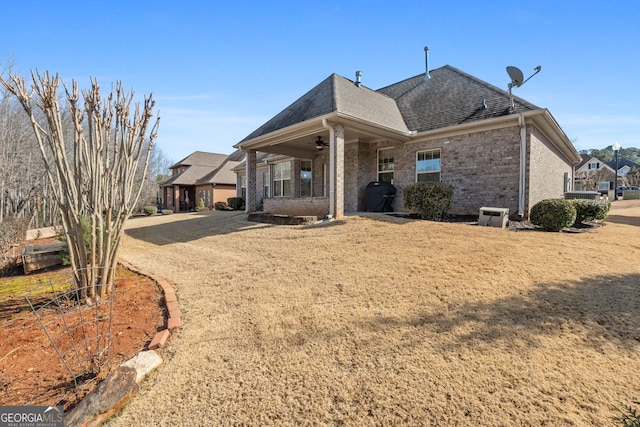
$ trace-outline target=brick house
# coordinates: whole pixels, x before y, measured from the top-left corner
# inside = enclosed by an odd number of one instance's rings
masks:
[[[263,211],[275,214],[328,216],[339,218],[346,212],[364,211],[367,184],[373,181],[389,181],[397,188],[392,209],[403,212],[402,187],[416,182],[441,181],[454,187],[453,214],[477,214],[481,206],[507,207],[515,215],[526,217],[531,206],[542,199],[563,197],[563,193],[573,189],[574,167],[582,159],[550,112],[517,97],[511,102],[509,93],[450,66],[444,66],[377,90],[370,89],[362,84],[358,72],[355,81],[333,74],[234,146],[246,153],[246,162],[237,167],[239,194],[246,194],[247,212]]]
[[[232,169],[245,157],[241,152],[237,151],[229,155],[196,151],[170,167],[172,173],[171,177],[159,184],[162,195],[161,200],[164,208],[179,212],[189,211],[194,209],[199,199],[203,199],[206,209],[212,209],[217,201],[226,201],[230,197],[236,197],[236,176]]]

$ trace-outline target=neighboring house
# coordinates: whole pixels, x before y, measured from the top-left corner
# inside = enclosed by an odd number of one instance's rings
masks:
[[[163,194],[164,208],[178,212],[189,211],[194,209],[199,199],[204,201],[205,208],[212,209],[217,201],[226,201],[230,197],[236,197],[236,175],[232,170],[243,160],[244,156],[239,150],[229,155],[197,151],[171,166],[172,176],[159,184]]]
[[[614,169],[604,162],[594,157],[587,154],[581,154],[582,161],[576,166],[575,173],[575,179],[574,190],[579,191],[595,191],[608,188],[613,189],[612,183],[615,178],[613,177]]]
[[[401,189],[416,182],[443,182],[454,187],[453,214],[477,214],[482,206],[505,207],[513,214],[526,217],[531,206],[542,199],[563,197],[563,192],[573,190],[574,168],[582,159],[550,112],[517,97],[513,97],[513,109],[507,92],[450,66],[442,67],[375,91],[361,84],[359,72],[355,82],[334,73],[234,146],[247,154],[244,168],[237,168],[240,191],[246,191],[246,212],[256,212],[262,203],[262,211],[277,214],[342,217],[345,212],[364,211],[367,184],[373,181],[389,181],[398,189],[393,205],[395,211],[405,211]]]
[[[637,163],[625,158],[620,157],[618,160],[618,185],[626,185],[626,177],[631,169],[640,169],[640,164]],[[611,169],[612,173],[615,171],[617,161],[613,160],[606,165]]]

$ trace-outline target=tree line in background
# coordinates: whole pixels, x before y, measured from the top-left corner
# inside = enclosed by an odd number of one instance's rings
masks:
[[[614,160],[614,152],[611,144],[610,146],[602,149],[589,149],[580,151],[581,154],[587,154],[592,156],[606,163],[610,162]],[[628,147],[629,148],[622,147],[619,152],[619,158],[624,158],[632,161],[636,163],[640,163],[640,148]]]
[[[46,169],[31,122],[16,98],[4,87],[0,86],[0,225],[9,221],[18,221],[28,228],[36,228],[61,224],[60,212],[55,200],[52,186],[46,175]],[[137,207],[157,204],[158,183],[169,175],[169,167],[173,162],[156,146],[151,152],[147,174],[143,178],[141,169],[138,177],[144,181]],[[68,102],[64,97],[60,97],[61,109],[61,128],[67,143],[66,152],[73,152],[74,130],[73,118],[69,112]],[[1,76],[8,76],[11,72],[11,66],[3,68]],[[38,120],[46,119],[39,115]],[[35,111],[36,116],[42,113]]]

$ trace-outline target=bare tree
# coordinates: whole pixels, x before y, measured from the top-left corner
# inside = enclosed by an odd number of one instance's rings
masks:
[[[92,78],[90,90],[83,90],[80,98],[77,82],[73,81],[70,88],[63,83],[67,112],[73,126],[71,150],[66,142],[64,121],[66,116],[58,101],[59,76],[32,72],[32,86],[28,90],[24,79],[10,74],[8,81],[0,76],[0,83],[17,98],[30,120],[44,164],[47,178],[60,209],[74,275],[75,285],[86,292],[83,297],[103,296],[107,288],[98,284],[112,284],[124,225],[136,205],[142,189],[141,181],[135,177],[138,171],[146,175],[159,123],[159,117],[152,123],[154,102],[152,96],[145,97],[142,109],[137,103],[132,113],[133,91],[125,93],[119,81],[106,99],[101,98],[99,83]],[[89,218],[90,240],[85,246],[82,217]]]

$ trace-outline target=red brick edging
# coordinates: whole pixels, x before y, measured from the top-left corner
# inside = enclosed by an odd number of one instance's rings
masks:
[[[175,292],[170,283],[165,279],[145,271],[125,261],[121,260],[118,262],[124,267],[134,272],[148,277],[159,285],[163,292],[165,303],[168,313],[167,327],[155,335],[148,347],[149,350],[154,350],[165,346],[170,336],[170,332],[181,327],[181,314]]]

